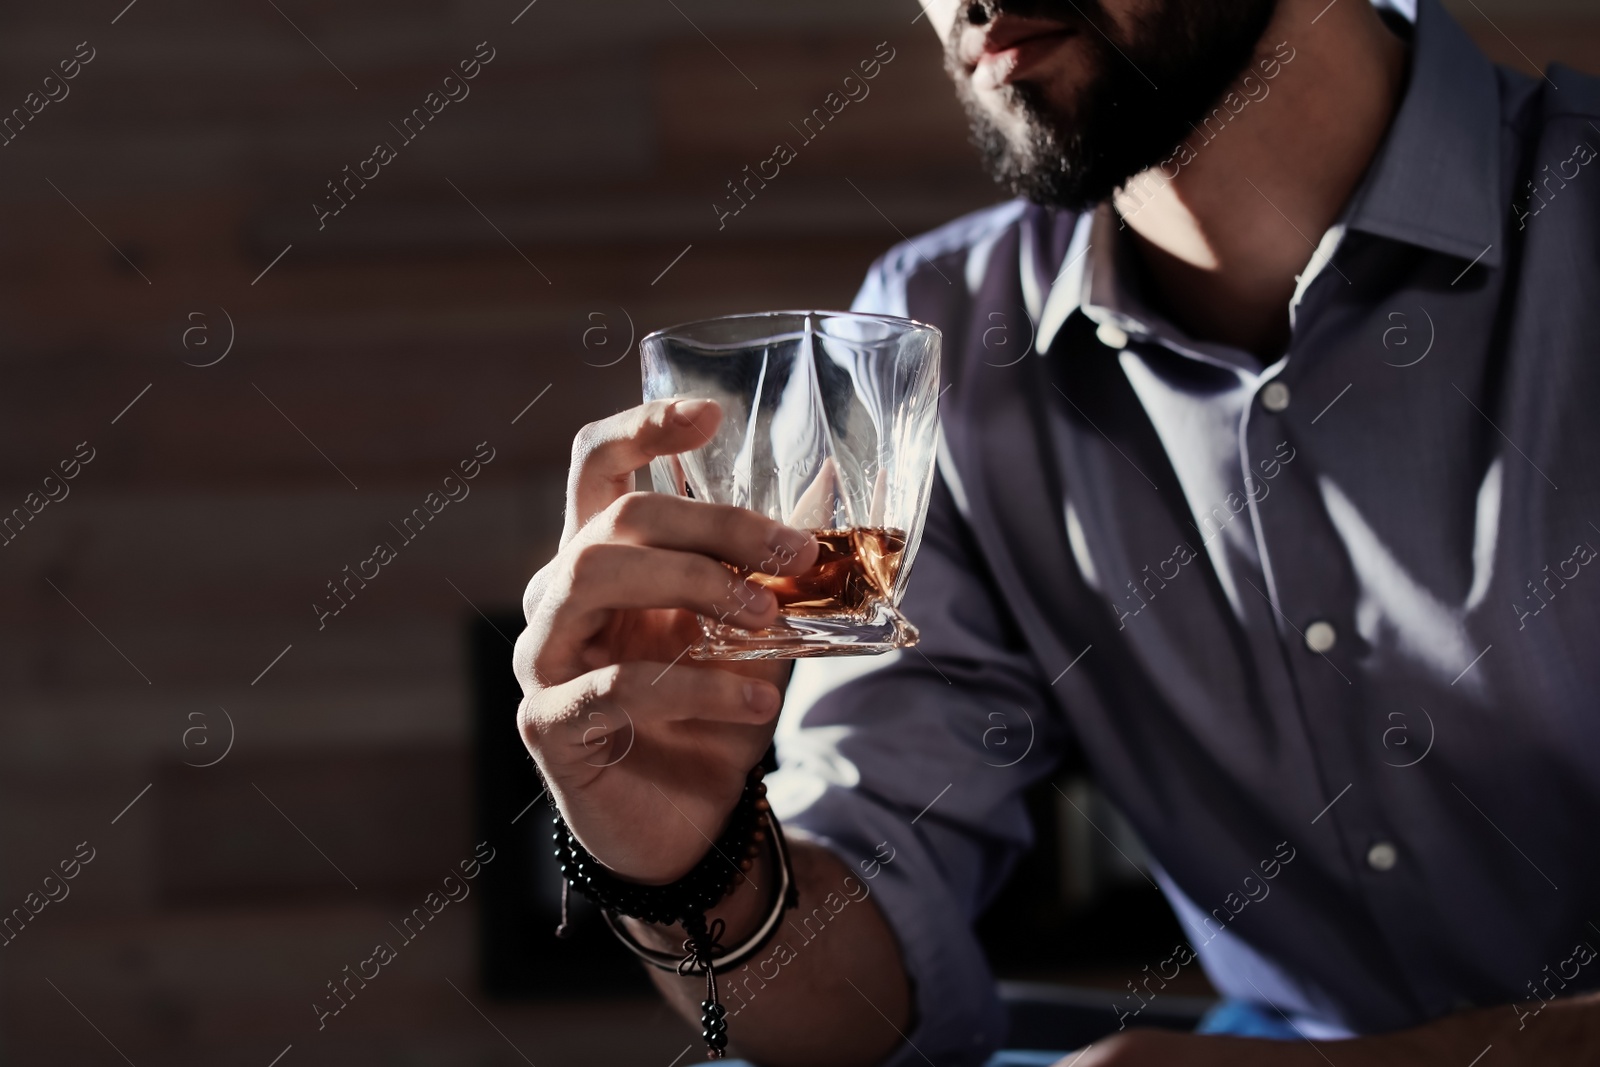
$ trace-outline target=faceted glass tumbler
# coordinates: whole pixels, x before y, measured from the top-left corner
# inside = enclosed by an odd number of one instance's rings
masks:
[[[777,575],[786,560],[774,558],[755,568],[738,569],[726,608],[701,617],[704,638],[690,653],[700,659],[751,659],[875,653],[916,643],[918,631],[898,610],[923,529],[936,459],[941,335],[935,327],[889,316],[823,311],[794,311],[727,316],[656,331],[641,340],[644,398],[712,399],[722,407],[722,420],[704,447],[651,461],[654,490],[749,509],[817,536],[820,548],[817,564],[803,575]],[[754,632],[728,623],[753,586],[765,586],[777,596],[781,614],[775,626]]]

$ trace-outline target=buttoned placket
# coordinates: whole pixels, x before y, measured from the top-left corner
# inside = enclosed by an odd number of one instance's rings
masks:
[[[1368,651],[1355,623],[1357,588],[1345,547],[1327,515],[1327,495],[1338,491],[1317,468],[1315,454],[1336,445],[1346,423],[1323,420],[1333,406],[1269,404],[1265,389],[1276,383],[1292,399],[1305,352],[1315,352],[1318,360],[1341,358],[1335,346],[1318,344],[1317,323],[1347,297],[1350,284],[1335,260],[1345,231],[1336,223],[1319,244],[1290,301],[1291,331],[1289,347],[1241,421],[1240,438],[1243,459],[1271,450],[1275,441],[1289,441],[1298,458],[1284,473],[1276,500],[1265,508],[1252,501],[1251,509],[1265,589],[1279,626],[1281,660],[1290,680],[1327,806],[1307,814],[1296,831],[1308,842],[1316,835],[1334,834],[1355,894],[1366,900],[1393,953],[1394,965],[1423,1011],[1447,1011],[1443,986],[1427,967],[1434,954],[1406,917],[1427,900],[1407,866],[1404,849],[1388,819],[1370,741],[1379,735],[1369,720],[1382,713],[1365,698],[1359,660]]]
[[[1295,352],[1303,348],[1317,318],[1348,284],[1334,260],[1346,234],[1342,219],[1324,233],[1299,277],[1289,306],[1290,342],[1280,359],[1263,368],[1249,354],[1217,344],[1193,342],[1117,288],[1111,242],[1117,239],[1103,209],[1081,218],[1061,270],[1048,288],[1037,285],[1027,300],[1043,350],[1070,314],[1080,314],[1095,324],[1095,338],[1107,356],[1120,360],[1149,412],[1150,390],[1130,364],[1155,347],[1235,375],[1238,384],[1207,401],[1232,404],[1237,410],[1238,473],[1244,480],[1252,540],[1226,562],[1215,550],[1211,558],[1268,675],[1259,680],[1269,699],[1293,704],[1328,807],[1285,820],[1285,835],[1337,834],[1349,876],[1363,896],[1393,898],[1375,909],[1382,916],[1412,900],[1403,852],[1384,819],[1378,795],[1360,787],[1371,762],[1360,759],[1360,699],[1351,662],[1362,650],[1354,625],[1354,586],[1348,579],[1341,544],[1324,517],[1314,469],[1283,462],[1282,448],[1307,439],[1322,414],[1294,401]],[[1296,589],[1285,589],[1277,578],[1274,555],[1325,558],[1328,566],[1296,567]],[[1263,477],[1262,466],[1280,472],[1272,484],[1281,494],[1276,507],[1264,508],[1250,486]],[[1403,967],[1415,996],[1429,1001],[1430,977]],[[1037,269],[1034,246],[1023,241],[1023,274]],[[1409,935],[1379,918],[1387,933],[1402,945]],[[1191,515],[1196,507],[1208,506],[1190,495]],[[1170,460],[1180,458],[1166,438]],[[1227,572],[1237,567],[1244,586]],[[1410,958],[1427,959],[1425,948]]]

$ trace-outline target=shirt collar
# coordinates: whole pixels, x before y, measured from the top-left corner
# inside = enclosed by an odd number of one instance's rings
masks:
[[[1498,82],[1493,66],[1436,0],[1417,0],[1407,87],[1391,127],[1337,226],[1341,234],[1354,229],[1497,267],[1501,252],[1494,246],[1501,230],[1499,144],[1500,114]],[[1194,342],[1154,317],[1129,288],[1131,277],[1121,250],[1127,245],[1107,204],[1078,216],[1029,204],[1023,217],[1021,266],[1026,307],[1037,327],[1034,349],[1042,355],[1075,309],[1099,323],[1110,322],[1135,339],[1152,335],[1210,361],[1240,366],[1239,354],[1231,349]]]
[[[1235,370],[1258,371],[1260,366],[1253,356],[1229,346],[1194,340],[1153,310],[1140,291],[1139,273],[1128,236],[1119,229],[1120,221],[1108,203],[1079,216],[1030,206],[1022,228],[1021,252],[1024,302],[1037,325],[1034,351],[1045,353],[1061,328],[1076,310],[1098,325],[1102,342],[1119,349],[1130,340],[1159,342],[1188,356]]]
[[[1346,227],[1496,267],[1501,264],[1500,250],[1496,245],[1502,230],[1500,143],[1501,112],[1498,79],[1493,66],[1437,0],[1418,0],[1408,82],[1396,116],[1346,216]]]

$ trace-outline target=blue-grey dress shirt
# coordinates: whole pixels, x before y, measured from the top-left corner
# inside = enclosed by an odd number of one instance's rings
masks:
[[[1546,998],[1599,986],[1600,898],[1600,84],[1559,66],[1540,79],[1492,66],[1434,0],[1419,3],[1402,105],[1357,192],[1328,233],[1305,235],[1308,262],[1291,306],[1291,342],[1270,366],[1232,347],[1193,340],[1149,308],[1126,236],[1107,209],[1078,216],[1007,202],[894,248],[874,266],[855,306],[932,322],[944,332],[942,442],[932,508],[903,603],[922,644],[878,658],[802,663],[786,706],[772,796],[788,824],[836,849],[871,891],[896,935],[915,988],[915,1025],[892,1063],[976,1063],[1005,1038],[992,978],[969,928],[1031,839],[1021,795],[1074,746],[1136,829],[1207,976],[1222,993],[1282,1013],[1308,1036],[1395,1031],[1473,1004],[1531,1013]]]

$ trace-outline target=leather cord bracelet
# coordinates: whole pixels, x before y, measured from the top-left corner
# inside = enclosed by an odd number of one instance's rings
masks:
[[[721,835],[701,860],[681,879],[666,885],[654,886],[624,881],[609,871],[580,844],[557,812],[553,815],[555,852],[563,877],[562,919],[556,935],[567,936],[567,894],[574,889],[600,907],[607,924],[628,949],[649,965],[687,977],[704,975],[708,988],[701,1006],[702,1036],[711,1059],[723,1058],[727,1045],[726,1008],[720,1003],[715,976],[744,963],[761,951],[776,932],[785,911],[799,902],[786,841],[765,797],[764,773],[777,764],[771,748],[760,765],[753,769]],[[721,918],[708,922],[706,915],[735,885],[743,882],[764,845],[772,851],[776,873],[763,919],[751,936],[729,950],[720,944],[726,926]],[[649,948],[638,941],[619,919],[621,915],[660,925],[678,923],[688,933],[681,955]]]

